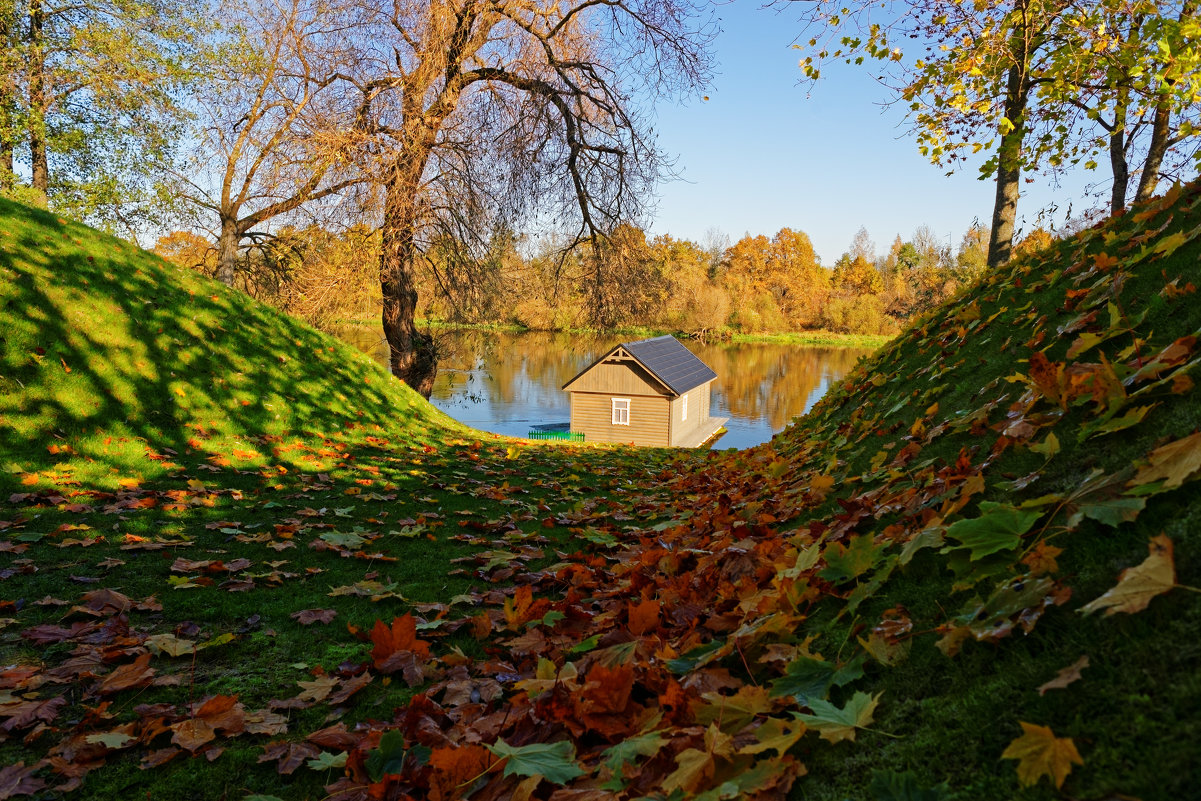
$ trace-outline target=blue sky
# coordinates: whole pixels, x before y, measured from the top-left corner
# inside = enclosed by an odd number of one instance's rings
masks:
[[[949,177],[922,157],[904,126],[903,109],[881,107],[888,94],[864,68],[831,68],[815,87],[800,84],[799,51],[790,48],[801,27],[793,13],[765,10],[748,1],[718,6],[723,31],[716,41],[718,72],[705,102],[697,98],[683,105],[664,103],[658,107],[659,146],[678,157],[677,166],[684,180],[664,184],[652,232],[700,241],[711,227],[719,229],[734,242],[746,233],[771,235],[784,226],[808,233],[823,264],[830,266],[847,249],[859,227],[865,226],[882,254],[898,233],[906,240],[923,223],[955,248],[974,218],[989,223],[995,184],[977,180],[976,164]],[[1074,201],[1077,214],[1095,203],[1083,199],[1083,184],[1105,176],[1090,174],[1055,190],[1045,177],[1026,187],[1018,209],[1028,231],[1039,209],[1054,203],[1062,209]]]

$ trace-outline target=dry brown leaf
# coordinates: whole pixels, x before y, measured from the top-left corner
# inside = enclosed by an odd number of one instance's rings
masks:
[[[1201,431],[1189,436],[1166,444],[1150,452],[1147,457],[1149,464],[1143,467],[1129,483],[1128,487],[1140,486],[1160,480],[1164,480],[1164,489],[1170,489],[1181,486],[1183,482],[1191,478],[1201,470]]]
[[[1082,678],[1081,671],[1089,666],[1089,659],[1086,655],[1081,657],[1073,664],[1059,671],[1056,677],[1040,686],[1038,690],[1040,696],[1044,695],[1048,690],[1065,688],[1076,681]]]
[[[329,624],[336,616],[336,610],[330,609],[305,609],[291,614],[290,617],[296,620],[300,625],[311,625],[315,623]]]
[[[173,724],[170,728],[174,733],[171,741],[183,748],[193,752],[214,739],[217,733],[204,719],[192,718]]]
[[[290,775],[307,760],[315,757],[320,753],[320,749],[309,743],[302,742],[296,743],[286,742],[268,743],[259,759],[259,763],[274,761],[278,761],[278,773],[284,775]]]
[[[0,800],[12,798],[19,795],[32,795],[45,788],[45,781],[32,776],[39,766],[26,768],[23,761],[0,768]]]
[[[373,678],[371,673],[365,671],[358,676],[342,681],[336,692],[332,692],[326,699],[327,703],[332,706],[336,706],[346,702],[349,698],[372,682]]]
[[[338,678],[331,676],[321,676],[312,681],[298,681],[297,684],[304,689],[297,697],[300,701],[310,701],[314,702],[321,701],[328,697],[338,683]]]
[[[1101,610],[1108,616],[1119,612],[1132,613],[1144,610],[1155,596],[1165,593],[1175,586],[1175,576],[1172,541],[1164,534],[1160,534],[1149,541],[1149,557],[1138,565],[1123,571],[1119,577],[1118,584],[1101,596],[1081,608],[1081,613],[1088,614]]]
[[[106,676],[100,684],[94,690],[95,694],[103,695],[118,692],[122,690],[149,685],[155,674],[154,669],[149,667],[151,655],[148,651],[138,656],[134,662],[121,666]]]
[[[266,709],[247,711],[244,716],[244,723],[245,731],[250,734],[267,735],[273,736],[282,734],[287,732],[287,718],[283,715]]]

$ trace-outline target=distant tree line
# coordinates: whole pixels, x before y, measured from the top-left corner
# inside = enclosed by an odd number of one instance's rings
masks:
[[[818,265],[806,236],[789,230],[720,247],[646,237],[638,227],[671,160],[654,144],[653,104],[703,92],[712,73],[713,7],[702,0],[104,0],[24,0],[0,5],[0,191],[129,235],[178,228],[209,244],[201,260],[219,278],[317,320],[339,305],[358,304],[380,315],[394,375],[427,392],[435,369],[428,337],[413,324],[418,315],[523,323],[540,327],[641,323],[697,331],[825,328],[888,331],[970,279],[959,257],[915,234],[881,259],[853,250],[836,265]],[[917,146],[934,163],[953,171],[974,157],[997,188],[985,244],[988,265],[1003,264],[1014,252],[1019,189],[1036,175],[1105,167],[1111,213],[1152,194],[1161,181],[1191,178],[1201,159],[1201,5],[1195,0],[1004,0],[1000,2],[809,0],[788,5],[800,16],[803,73],[814,80],[831,60],[867,64],[906,111]],[[166,247],[182,252],[201,245],[180,235]],[[353,265],[353,292],[342,273]]]
[[[427,320],[462,324],[511,325],[546,331],[585,328],[647,327],[716,339],[734,333],[779,333],[812,330],[871,335],[890,334],[978,279],[986,270],[988,231],[977,224],[966,230],[956,248],[922,225],[905,241],[899,235],[879,257],[867,231],[861,228],[846,252],[830,268],[821,264],[806,233],[784,228],[771,237],[747,235],[731,245],[722,234],[710,233],[703,244],[666,235],[650,237],[637,227],[625,223],[605,239],[599,254],[583,243],[564,252],[561,241],[551,236],[535,244],[502,227],[477,247],[445,236],[424,252],[416,273],[419,315]],[[234,282],[246,292],[324,328],[377,317],[381,301],[375,269],[381,237],[369,227],[359,227],[336,233],[313,226],[282,230],[247,257]],[[212,242],[179,230],[157,241],[156,252],[177,264],[215,275],[219,266]],[[1021,242],[1019,249],[1044,247],[1051,237],[1040,229]]]

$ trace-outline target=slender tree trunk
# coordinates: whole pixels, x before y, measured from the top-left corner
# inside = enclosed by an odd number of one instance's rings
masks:
[[[417,331],[415,325],[417,297],[413,267],[417,255],[415,237],[417,181],[420,175],[419,169],[401,167],[385,187],[385,205],[380,262],[380,276],[383,302],[382,323],[385,337],[390,347],[389,363],[392,373],[426,398],[431,395],[437,364],[430,337]]]
[[[1169,148],[1171,131],[1170,127],[1171,111],[1167,99],[1160,99],[1157,103],[1153,120],[1152,135],[1147,155],[1142,168],[1135,201],[1140,202],[1150,199],[1154,194],[1159,178],[1159,173],[1165,156]]]
[[[1111,214],[1117,215],[1125,209],[1127,192],[1129,183],[1129,166],[1126,155],[1127,135],[1126,127],[1129,90],[1124,87],[1119,92],[1116,100],[1113,125],[1109,133],[1109,151],[1113,183],[1111,191]]]
[[[1160,87],[1161,95],[1157,98],[1152,127],[1152,135],[1147,154],[1141,171],[1139,183],[1136,193],[1135,202],[1147,201],[1153,196],[1159,181],[1161,168],[1168,152],[1175,143],[1172,140],[1171,118],[1172,114],[1171,81],[1166,81],[1169,85]],[[1182,23],[1193,18],[1197,14],[1199,3],[1195,0],[1186,0],[1181,6],[1177,20]]]
[[[235,216],[222,216],[217,246],[218,254],[217,279],[229,286],[233,286],[236,274],[238,254],[241,238],[238,228],[238,222]]]
[[[30,0],[29,13],[28,61],[27,65],[29,88],[29,137],[31,157],[32,186],[45,202],[48,197],[49,175],[45,120],[48,102],[45,83],[45,53],[44,34],[45,12],[42,0]]]
[[[1011,256],[1015,229],[1017,204],[1019,199],[1023,143],[1026,130],[1025,115],[1030,87],[1026,75],[1025,58],[1019,58],[1018,63],[1010,67],[1008,73],[1005,106],[1005,117],[1013,126],[1002,135],[999,149],[995,199],[988,254],[988,267],[1004,266]]]

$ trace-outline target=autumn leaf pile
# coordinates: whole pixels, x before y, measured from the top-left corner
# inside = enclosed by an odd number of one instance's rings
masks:
[[[83,786],[116,769],[203,771],[234,758],[280,775],[226,797],[363,799],[840,798],[1173,798],[1201,785],[1201,689],[1196,680],[1201,531],[1201,410],[1195,387],[1201,329],[1201,188],[1193,185],[1014,264],[904,333],[769,445],[739,453],[694,454],[544,447],[448,436],[417,444],[372,418],[320,441],[241,440],[297,469],[222,465],[197,486],[101,491],[39,483],[13,495],[0,532],[8,557],[0,598],[24,649],[0,668],[0,753],[19,755],[0,771],[0,799]],[[36,518],[78,503],[85,522],[52,533],[58,545],[170,505],[199,510],[209,502],[222,513],[209,530],[118,538],[97,551],[162,554],[174,588],[139,596],[99,587],[59,601],[57,620],[32,626],[19,588],[40,565],[24,549],[45,546]],[[343,644],[344,661],[304,666],[289,693],[222,692],[220,678],[194,671],[212,655],[264,642],[261,619],[189,625],[178,598],[203,596],[216,606],[245,592],[296,594],[289,637]],[[462,544],[448,597],[418,600],[391,573],[447,542]],[[346,508],[308,503],[336,489]],[[114,569],[93,562],[80,578]],[[233,516],[242,503],[254,524]]]

